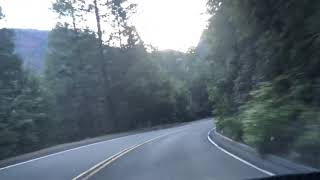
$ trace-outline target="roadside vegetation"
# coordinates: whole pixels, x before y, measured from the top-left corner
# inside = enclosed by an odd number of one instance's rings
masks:
[[[129,21],[130,14],[134,12],[136,4],[131,4],[124,1],[114,0],[106,4],[101,0],[86,2],[79,0],[57,0],[53,5],[53,9],[61,18],[57,25],[48,35],[48,45],[45,54],[43,71],[35,70],[22,63],[28,61],[23,59],[35,56],[18,56],[14,42],[16,33],[10,29],[0,29],[0,36],[0,153],[0,159],[6,158],[62,143],[80,140],[112,133],[125,131],[164,124],[189,121],[210,116],[211,107],[206,89],[206,80],[201,71],[202,65],[193,61],[195,54],[192,48],[188,54],[171,50],[159,51],[141,40],[133,25]],[[91,17],[95,17],[98,30],[82,27],[85,21]],[[115,31],[107,34],[103,32],[102,27],[107,26],[112,22]],[[23,31],[19,30],[19,39],[20,37]]]
[[[319,114],[320,100],[320,85],[319,35],[320,24],[316,22],[320,15],[320,1],[304,1],[284,0],[276,1],[270,0],[255,2],[257,1],[209,0],[209,10],[213,16],[210,20],[209,28],[204,32],[204,41],[209,47],[208,60],[211,64],[210,69],[212,80],[209,86],[210,98],[214,105],[213,112],[217,119],[217,127],[220,132],[234,139],[255,147],[259,152],[277,154],[315,166],[320,168],[320,118]]]
[[[217,130],[227,136],[256,148],[262,154],[277,154],[316,167],[320,167],[320,25],[320,1],[272,0],[257,1],[243,0],[208,0],[208,12],[211,16],[198,46],[185,53],[170,50],[162,52],[143,42],[130,19],[137,5],[122,0],[111,0],[106,3],[102,0],[85,1],[79,0],[56,0],[52,8],[61,18],[54,29],[49,34],[45,60],[45,69],[43,73],[35,73],[22,65],[22,57],[17,56],[15,52],[13,31],[8,29],[0,30],[0,149],[0,159],[2,159],[53,145],[111,133],[168,123],[190,121],[213,115],[217,119]],[[83,27],[83,22],[95,16],[96,29]],[[115,32],[104,33],[103,27],[111,23]],[[0,18],[4,17],[0,7]]]

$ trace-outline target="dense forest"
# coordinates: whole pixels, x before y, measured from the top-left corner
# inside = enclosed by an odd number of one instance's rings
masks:
[[[217,119],[217,127],[220,132],[232,138],[250,145],[256,148],[262,153],[271,153],[281,155],[319,167],[320,163],[320,84],[320,53],[319,49],[320,45],[320,1],[314,0],[271,0],[257,1],[245,0],[241,1],[227,0],[208,0],[209,11],[212,15],[208,29],[204,33],[203,38],[209,49],[206,59],[210,62],[211,81],[209,87],[210,100],[214,103],[213,112]]]
[[[184,53],[171,50],[161,51],[143,42],[130,19],[137,5],[125,0],[95,0],[88,2],[81,0],[56,0],[51,9],[61,17],[55,28],[50,32],[44,60],[45,70],[41,76],[22,66],[22,58],[16,55],[14,44],[14,34],[12,30],[6,29],[0,30],[0,147],[0,155],[1,159],[61,143],[117,132],[169,123],[190,121],[214,115],[218,131],[227,136],[256,148],[261,154],[276,154],[320,168],[320,53],[319,49],[320,43],[320,0],[266,0],[262,1],[208,0],[207,4],[208,12],[211,16],[198,46]],[[86,19],[95,18],[96,28],[92,29],[84,26]],[[107,33],[103,28],[113,26],[113,31]]]
[[[210,116],[211,108],[206,89],[206,78],[203,78],[200,64],[193,61],[196,49],[190,50],[190,54],[171,50],[159,51],[143,42],[134,28],[129,22],[130,15],[134,12],[136,4],[129,4],[125,1],[113,0],[106,4],[98,0],[91,3],[78,0],[56,0],[51,9],[58,14],[61,18],[54,29],[50,31],[46,40],[46,33],[20,30],[1,29],[0,34],[0,82],[1,86],[0,95],[0,158],[2,159],[54,145],[112,133],[131,130],[164,124],[189,121]],[[83,27],[87,18],[93,17],[96,19],[96,30]],[[111,24],[115,31],[110,33],[104,33],[103,28]],[[43,61],[44,70],[33,68],[42,66],[39,61],[45,48],[45,53]],[[27,63],[36,64],[30,68]],[[39,49],[40,44],[44,45]]]

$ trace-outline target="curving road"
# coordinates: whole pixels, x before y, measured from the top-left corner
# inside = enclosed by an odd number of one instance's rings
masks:
[[[255,169],[223,152],[211,144],[207,138],[207,134],[213,126],[212,120],[202,120],[182,126],[127,136],[72,149],[26,162],[0,169],[0,179],[16,180],[25,179],[46,179],[50,180],[71,179],[85,179],[100,180],[104,179],[113,180],[169,180],[173,179],[190,180],[198,179],[209,180],[232,180],[264,177],[269,176]]]

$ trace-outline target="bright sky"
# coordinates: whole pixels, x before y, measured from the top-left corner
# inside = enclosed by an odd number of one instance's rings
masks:
[[[191,47],[197,45],[203,30],[206,27],[208,15],[204,14],[206,7],[205,8],[206,0],[136,0],[138,3],[138,12],[134,17],[133,21],[142,39],[147,43],[159,48],[160,50],[167,49],[171,49],[185,51]],[[57,21],[55,14],[49,10],[52,0],[0,0],[0,3],[6,16],[5,20],[0,21],[0,28],[4,27],[13,28],[27,28],[34,29],[49,30],[53,28]]]

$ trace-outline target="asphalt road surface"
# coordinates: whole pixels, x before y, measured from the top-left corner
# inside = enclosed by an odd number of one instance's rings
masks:
[[[93,144],[72,149],[0,169],[0,179],[9,180],[44,180],[85,179],[100,180],[104,179],[111,180],[188,180],[233,180],[254,178],[269,176],[256,169],[251,167],[223,152],[210,143],[207,138],[207,133],[212,129],[213,125],[212,120],[202,120],[182,126],[132,135]]]

